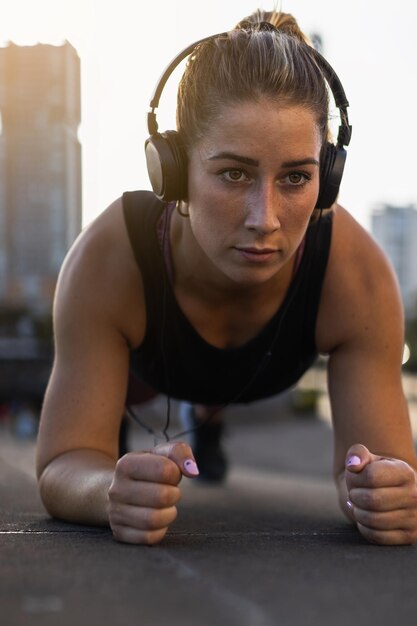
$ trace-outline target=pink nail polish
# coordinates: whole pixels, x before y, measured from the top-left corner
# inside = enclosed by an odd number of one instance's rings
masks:
[[[189,459],[184,462],[184,469],[190,474],[194,476],[198,476],[199,475],[199,471],[197,466],[194,460],[190,459]]]
[[[361,464],[361,460],[358,456],[354,455],[352,456],[351,456],[347,459],[346,466],[349,467],[357,466]]]
[[[352,502],[348,499],[346,502],[347,507],[351,510],[353,510],[353,506]]]

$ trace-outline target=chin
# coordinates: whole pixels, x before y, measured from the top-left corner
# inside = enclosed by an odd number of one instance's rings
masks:
[[[269,282],[279,273],[279,269],[263,268],[257,268],[238,272],[229,273],[228,276],[235,286],[239,286],[243,288],[253,288],[261,286]]]

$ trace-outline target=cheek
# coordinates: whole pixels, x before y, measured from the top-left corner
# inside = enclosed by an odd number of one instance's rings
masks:
[[[196,241],[208,256],[217,256],[224,248],[228,248],[236,236],[236,233],[239,229],[239,225],[233,217],[233,212],[229,207],[225,208],[224,203],[216,202],[211,195],[210,201],[205,197],[203,198],[200,192],[198,204],[191,205],[190,210],[190,226]]]
[[[308,222],[313,214],[319,193],[319,179],[318,177],[309,185],[308,189],[299,205],[299,211],[300,219]]]
[[[203,204],[199,202],[198,206],[191,206],[190,211],[190,224],[196,238],[200,241],[212,242],[221,240],[223,238],[225,229],[225,221],[220,212],[215,210],[213,203],[207,204]]]
[[[313,214],[318,194],[313,189],[313,192],[308,193],[298,200],[294,200],[288,203],[286,211],[282,218],[283,225],[287,231],[298,232],[307,228]]]

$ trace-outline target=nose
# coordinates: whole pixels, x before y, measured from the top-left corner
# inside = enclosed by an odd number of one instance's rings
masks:
[[[280,207],[280,200],[278,191],[275,183],[266,183],[261,185],[256,189],[248,200],[247,209],[245,220],[245,227],[250,230],[255,231],[260,234],[265,235],[270,234],[279,229],[281,225],[279,217]]]

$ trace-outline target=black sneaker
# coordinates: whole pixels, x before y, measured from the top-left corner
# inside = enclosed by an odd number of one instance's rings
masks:
[[[221,421],[213,422],[209,420],[205,423],[197,418],[195,414],[194,407],[190,404],[182,402],[180,406],[180,417],[182,426],[184,430],[196,429],[189,433],[189,442],[194,454],[199,471],[198,479],[205,482],[221,482],[225,479],[228,467],[228,463],[225,454],[221,445],[222,436],[224,432],[224,425]]]

